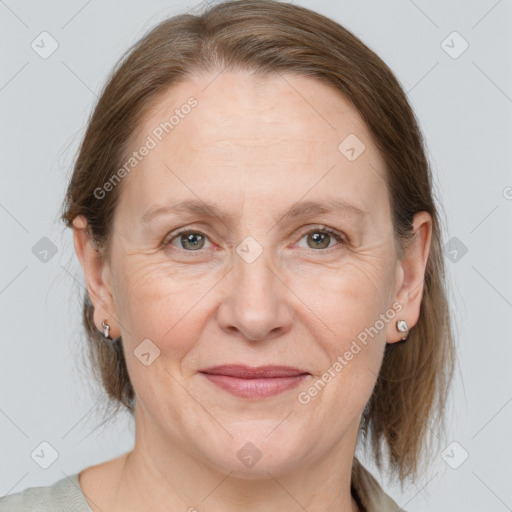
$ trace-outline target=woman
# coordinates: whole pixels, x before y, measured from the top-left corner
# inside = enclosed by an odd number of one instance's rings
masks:
[[[134,46],[114,70],[90,120],[67,192],[62,219],[73,229],[75,248],[85,275],[84,323],[95,365],[101,373],[103,386],[116,407],[125,406],[135,417],[136,432],[134,450],[63,479],[48,488],[33,488],[0,500],[0,510],[30,510],[34,502],[43,510],[122,511],[168,510],[229,511],[283,510],[384,512],[401,510],[354,455],[358,439],[371,451],[380,470],[385,462],[401,482],[417,477],[432,418],[441,419],[452,372],[454,353],[441,250],[440,224],[420,129],[398,81],[380,58],[342,26],[304,7],[267,0],[222,2],[198,16],[180,15],[162,22]]]

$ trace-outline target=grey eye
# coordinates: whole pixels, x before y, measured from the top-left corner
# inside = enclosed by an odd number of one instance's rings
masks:
[[[191,230],[187,230],[177,234],[171,239],[169,240],[168,244],[172,245],[176,245],[180,248],[192,252],[200,250],[204,248],[206,239],[207,237],[200,232]],[[178,245],[173,242],[178,239],[179,245]]]

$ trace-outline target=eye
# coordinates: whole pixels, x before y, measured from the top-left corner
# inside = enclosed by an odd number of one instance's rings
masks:
[[[337,244],[330,244],[333,242],[338,242],[338,245],[345,245],[347,241],[343,234],[331,228],[319,225],[301,233],[301,239],[307,237],[306,242],[309,246],[305,247],[315,250],[324,249],[330,249]],[[205,248],[205,244],[208,239],[206,235],[199,231],[188,228],[174,233],[164,241],[164,245],[170,245],[188,252],[198,252]]]
[[[314,250],[323,249],[328,249],[332,248],[331,242],[337,242],[342,245],[347,244],[345,237],[340,233],[334,229],[323,226],[317,226],[302,233],[301,238],[307,237],[306,240],[308,247]]]
[[[179,243],[178,247],[189,252],[195,252],[200,250],[204,248],[205,242],[207,239],[206,235],[198,231],[191,229],[185,229],[174,234],[173,234],[172,238],[167,239],[164,243],[166,245],[171,245],[176,246],[173,242],[175,239]]]

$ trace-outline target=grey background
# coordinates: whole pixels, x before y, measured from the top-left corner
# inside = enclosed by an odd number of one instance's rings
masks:
[[[120,415],[102,428],[101,393],[84,367],[85,350],[81,334],[79,301],[83,288],[83,275],[72,246],[72,235],[58,221],[59,208],[74,155],[89,113],[110,69],[123,51],[162,18],[197,7],[197,2],[147,0],[143,2],[81,0],[37,1],[0,0],[0,38],[2,61],[0,68],[1,147],[0,218],[1,233],[0,306],[2,333],[0,369],[0,496],[33,486],[48,485],[65,476],[131,449],[135,430],[127,415]],[[512,379],[511,374],[512,262],[512,175],[511,171],[512,81],[512,1],[366,0],[360,2],[295,0],[338,21],[350,29],[387,62],[405,88],[425,134],[437,189],[447,217],[445,241],[452,240],[446,250],[459,357],[449,416],[449,429],[438,453],[432,453],[434,464],[418,483],[403,489],[374,472],[387,491],[408,511],[512,511]],[[51,56],[44,60],[30,46],[43,30],[49,32],[60,46]],[[55,448],[59,457],[47,470],[40,467],[30,456],[43,440]],[[455,58],[463,43],[449,34],[456,30],[470,46]],[[58,252],[45,256],[40,249],[50,245]],[[371,471],[373,463],[361,456]]]

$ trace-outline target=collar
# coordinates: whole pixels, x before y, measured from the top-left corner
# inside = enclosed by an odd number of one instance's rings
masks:
[[[364,467],[356,457],[354,457],[351,476],[351,492],[361,511],[362,512],[404,512],[389,495],[386,494],[380,485],[370,472]]]

